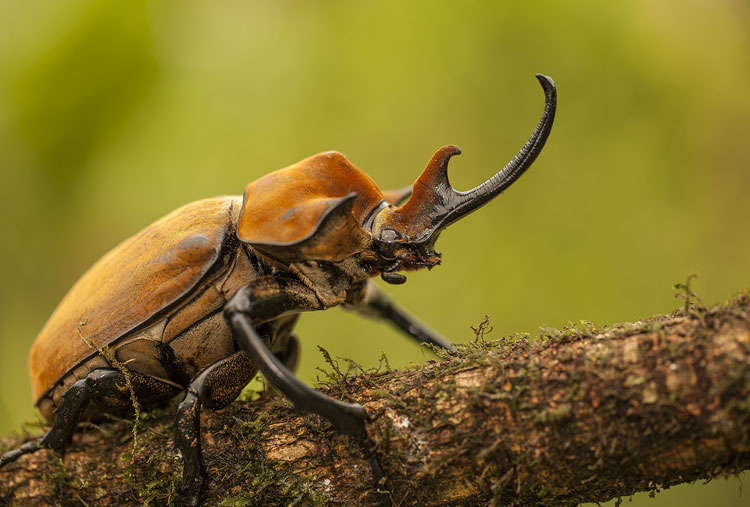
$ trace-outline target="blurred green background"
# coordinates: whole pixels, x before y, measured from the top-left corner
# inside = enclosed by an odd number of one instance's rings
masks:
[[[181,204],[208,196],[241,193],[245,185],[265,173],[326,149],[339,149],[386,188],[410,185],[439,146],[457,143],[465,153],[451,164],[451,182],[461,190],[477,184],[507,162],[530,134],[544,105],[534,72],[550,74],[559,86],[559,110],[550,141],[532,170],[499,199],[445,232],[438,245],[445,258],[438,270],[410,275],[408,284],[386,290],[439,331],[459,342],[473,337],[469,327],[489,313],[497,336],[585,319],[600,323],[633,320],[676,307],[672,284],[698,272],[694,287],[706,301],[717,301],[750,284],[749,55],[748,0],[456,2],[263,2],[130,1],[4,2],[0,4],[0,211],[3,221],[0,249],[0,433],[34,419],[25,365],[28,346],[62,296],[87,267],[115,244]],[[371,366],[384,350],[394,367],[425,360],[425,354],[388,328],[336,310],[302,318],[303,378],[312,383],[322,359],[315,345]],[[651,499],[638,494],[631,505],[750,505],[750,495],[741,496],[738,479],[674,488]]]

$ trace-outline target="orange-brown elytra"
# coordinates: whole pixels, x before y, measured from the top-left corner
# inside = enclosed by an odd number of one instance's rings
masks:
[[[0,468],[26,454],[46,447],[63,453],[79,420],[101,412],[127,409],[131,403],[122,368],[127,368],[130,385],[143,406],[184,394],[175,419],[175,445],[183,457],[182,502],[198,506],[204,477],[200,443],[199,413],[202,405],[218,409],[232,402],[258,370],[302,411],[313,411],[330,420],[339,431],[354,435],[366,446],[376,481],[384,474],[364,431],[364,410],[359,404],[336,401],[305,385],[294,374],[300,343],[292,331],[300,313],[342,305],[388,321],[416,340],[451,349],[449,341],[422,325],[385,296],[370,279],[378,275],[391,284],[407,280],[399,271],[429,268],[441,262],[433,246],[441,230],[488,202],[512,184],[536,160],[550,132],[556,108],[556,88],[549,77],[537,75],[545,94],[544,114],[527,143],[510,163],[484,183],[464,193],[452,189],[447,177],[448,161],[461,151],[453,145],[438,149],[412,188],[382,192],[370,177],[337,152],[322,153],[265,176],[247,186],[244,196],[217,197],[186,205],[121,243],[88,270],[65,296],[31,347],[29,364],[34,402],[52,426],[46,434],[0,457]],[[96,351],[106,345],[108,356]]]

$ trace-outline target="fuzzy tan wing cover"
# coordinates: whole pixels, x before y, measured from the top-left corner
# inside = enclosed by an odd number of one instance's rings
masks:
[[[78,333],[81,322],[87,323],[80,328],[80,333],[98,347],[104,346],[145,322],[189,293],[218,261],[225,237],[233,232],[239,199],[232,197],[221,197],[191,203],[169,214],[125,241],[106,254],[83,275],[65,296],[37,337],[29,352],[29,367],[33,398],[35,402],[66,373],[83,359],[96,352]]]

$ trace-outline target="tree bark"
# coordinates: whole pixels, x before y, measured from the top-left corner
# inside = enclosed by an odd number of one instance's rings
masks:
[[[744,293],[722,305],[707,308],[691,300],[688,288],[685,309],[637,322],[598,328],[586,322],[560,330],[545,329],[537,336],[515,335],[491,342],[480,336],[454,354],[404,371],[364,371],[353,377],[337,369],[324,389],[329,395],[363,404],[370,418],[366,428],[387,479],[381,485],[394,505],[562,505],[605,500],[689,481],[736,473],[750,467],[750,295]],[[278,394],[264,394],[257,400],[238,402],[221,411],[205,410],[201,418],[203,449],[208,481],[202,498],[206,505],[377,504],[384,497],[376,493],[365,450],[357,441],[336,435],[329,424],[312,415],[300,415]],[[179,485],[181,461],[175,454],[170,433],[174,407],[143,411],[134,442],[129,420],[84,425],[62,461],[49,450],[23,457],[0,472],[0,501],[21,505],[81,505],[174,504]],[[3,450],[19,446],[20,439],[7,437],[0,442]]]

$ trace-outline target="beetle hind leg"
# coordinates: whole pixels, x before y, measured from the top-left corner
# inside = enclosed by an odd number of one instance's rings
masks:
[[[85,378],[79,380],[70,386],[67,391],[63,394],[61,402],[55,413],[55,422],[43,437],[23,445],[18,449],[5,453],[0,460],[0,467],[4,466],[25,454],[31,453],[44,448],[51,448],[59,454],[63,453],[70,441],[77,422],[92,397],[95,389],[101,389],[100,384],[113,375],[122,375],[118,370],[97,369],[88,374]]]
[[[55,420],[52,426],[41,438],[23,445],[17,449],[6,453],[0,459],[0,468],[24,455],[46,447],[62,455],[70,442],[77,423],[91,400],[107,408],[119,408],[131,404],[129,393],[121,388],[128,382],[121,371],[113,369],[100,368],[92,371],[85,377],[72,384],[65,392],[55,413]],[[150,396],[174,393],[175,387],[148,376],[130,371],[130,380],[138,398],[148,388]]]

